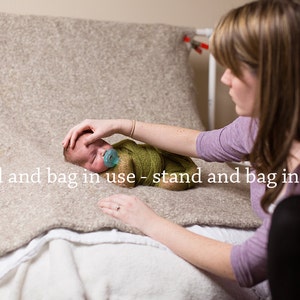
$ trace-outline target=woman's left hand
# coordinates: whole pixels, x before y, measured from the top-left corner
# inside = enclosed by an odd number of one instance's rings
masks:
[[[126,224],[136,228],[146,234],[148,230],[153,224],[159,216],[148,206],[145,203],[135,196],[123,194],[115,194],[99,201],[98,205],[102,211],[108,215],[113,217],[121,221]]]

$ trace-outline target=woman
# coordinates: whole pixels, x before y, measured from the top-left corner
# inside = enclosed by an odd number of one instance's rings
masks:
[[[210,48],[217,61],[226,68],[221,80],[227,86],[239,116],[233,123],[219,130],[206,132],[163,125],[125,120],[86,120],[71,129],[63,141],[64,147],[74,147],[77,138],[84,130],[91,129],[94,133],[86,140],[86,144],[117,133],[125,135],[168,151],[188,156],[199,157],[208,161],[235,161],[250,160],[256,174],[276,173],[276,187],[267,189],[262,183],[251,183],[251,198],[253,209],[264,221],[252,237],[240,245],[233,245],[204,237],[193,233],[160,217],[136,197],[128,195],[116,195],[100,200],[99,205],[103,212],[132,226],[137,228],[147,235],[169,247],[172,251],[199,268],[220,276],[238,281],[241,286],[253,286],[267,278],[267,247],[271,216],[269,208],[288,195],[300,193],[300,184],[287,183],[281,178],[288,172],[296,172],[300,177],[300,93],[299,89],[300,77],[300,6],[297,0],[267,0],[252,2],[231,11],[222,18],[211,37]]]

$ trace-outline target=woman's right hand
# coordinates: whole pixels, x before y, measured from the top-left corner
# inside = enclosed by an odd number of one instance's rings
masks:
[[[74,148],[77,138],[85,131],[91,130],[94,133],[90,135],[85,139],[85,144],[88,145],[94,142],[99,139],[103,138],[108,137],[116,133],[122,133],[122,126],[128,123],[128,127],[129,127],[128,131],[130,131],[131,121],[129,120],[112,120],[114,119],[105,120],[87,119],[71,128],[65,137],[62,143],[64,148],[71,147],[69,148]]]
[[[85,145],[89,145],[99,139],[107,137],[117,133],[133,138],[138,141],[145,143],[166,151],[192,157],[198,157],[198,154],[196,150],[196,141],[200,131],[192,129],[183,128],[169,125],[150,123],[125,119],[111,119],[103,120],[87,119],[69,130],[62,143],[64,148],[70,147],[72,149],[74,148],[77,138],[85,131],[89,130],[94,132],[86,138]]]

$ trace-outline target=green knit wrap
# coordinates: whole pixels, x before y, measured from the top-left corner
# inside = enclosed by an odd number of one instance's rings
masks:
[[[159,187],[172,190],[184,190],[192,187],[195,185],[191,176],[197,172],[197,167],[193,161],[188,157],[170,153],[146,144],[136,144],[133,140],[125,139],[113,145],[113,148],[118,151],[119,161],[118,165],[102,173],[101,176],[112,182],[125,187],[134,187],[138,185],[156,186]],[[130,173],[131,178],[127,178]],[[163,176],[160,175],[164,172]]]

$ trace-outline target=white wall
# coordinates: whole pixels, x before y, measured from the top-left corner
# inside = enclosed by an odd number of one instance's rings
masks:
[[[80,18],[88,18],[106,20],[141,22],[160,22],[170,24],[188,26],[212,26],[221,15],[229,9],[250,1],[242,0],[148,0],[0,0],[0,11],[7,12],[25,14],[38,14],[60,16],[66,16]]]
[[[232,8],[244,4],[250,0],[146,0],[0,0],[0,11],[9,13],[46,15],[94,19],[127,22],[156,23],[161,23],[199,28],[208,27],[213,27],[219,18],[227,11]],[[199,55],[194,53],[191,56],[191,62],[196,74],[195,79],[195,83],[197,87],[198,93],[199,106],[202,112],[202,117],[205,123],[207,119],[206,110],[207,112],[207,80],[208,54]],[[216,127],[222,126],[229,122],[236,117],[234,111],[234,107],[228,95],[227,88],[217,83],[217,104]],[[223,70],[218,67],[218,81]]]

